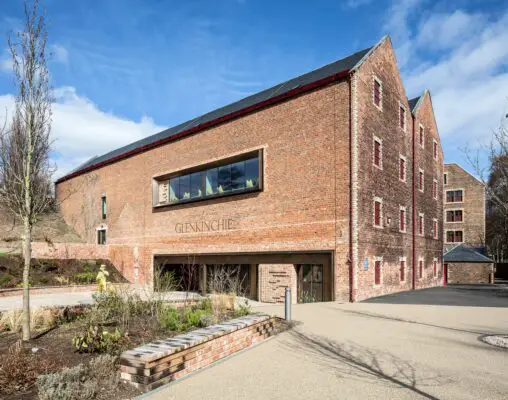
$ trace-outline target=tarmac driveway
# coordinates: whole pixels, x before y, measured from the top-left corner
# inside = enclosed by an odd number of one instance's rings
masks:
[[[508,333],[508,297],[487,292],[448,287],[441,290],[418,291],[375,299],[368,302],[352,304],[320,303],[293,306],[293,318],[299,324],[293,329],[204,370],[144,396],[152,400],[161,399],[415,399],[506,399],[508,392],[508,351],[485,344],[478,339],[482,334]],[[259,310],[282,315],[283,306],[261,307]],[[446,304],[459,301],[460,305],[424,305],[430,295],[437,304]],[[491,299],[492,305],[483,299],[481,308],[477,304],[483,296]]]

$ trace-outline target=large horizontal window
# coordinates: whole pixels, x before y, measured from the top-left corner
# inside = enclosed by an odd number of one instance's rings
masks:
[[[257,151],[201,166],[196,167],[156,179],[154,189],[154,206],[159,206],[176,204],[255,191],[262,189],[262,151]],[[167,195],[163,192],[168,191]]]

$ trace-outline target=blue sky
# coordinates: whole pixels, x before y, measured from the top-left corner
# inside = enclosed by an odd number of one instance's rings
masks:
[[[391,34],[409,97],[417,96],[425,87],[431,90],[447,161],[464,163],[461,148],[466,141],[473,147],[486,140],[507,110],[508,88],[508,7],[505,1],[354,0],[338,1],[317,0],[313,1],[210,0],[206,1],[118,0],[82,1],[44,0],[48,20],[49,48],[53,55],[49,65],[57,101],[54,108],[55,159],[59,166],[59,175],[89,158],[216,108],[374,44],[385,34]],[[0,44],[0,108],[10,108],[13,90],[5,39]],[[0,13],[0,32],[16,31],[21,26],[22,0],[3,1]]]

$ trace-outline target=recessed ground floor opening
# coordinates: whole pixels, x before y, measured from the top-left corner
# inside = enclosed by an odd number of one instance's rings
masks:
[[[333,265],[331,252],[318,252],[316,253],[259,253],[188,255],[157,255],[154,259],[154,288],[158,288],[156,280],[170,272],[177,290],[204,294],[213,293],[233,293],[256,301],[272,303],[284,303],[285,287],[291,287],[292,303],[302,303],[328,301],[333,301]]]

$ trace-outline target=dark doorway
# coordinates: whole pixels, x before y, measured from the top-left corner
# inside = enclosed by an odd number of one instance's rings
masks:
[[[323,264],[299,264],[297,266],[298,284],[297,282],[298,301],[299,303],[322,302],[324,297],[323,268]]]
[[[156,276],[161,276],[167,273],[172,274],[175,287],[174,290],[180,291],[197,292],[199,291],[199,265],[173,264],[163,264],[158,267],[158,271],[156,271]],[[159,286],[154,281],[154,290],[159,290]]]

